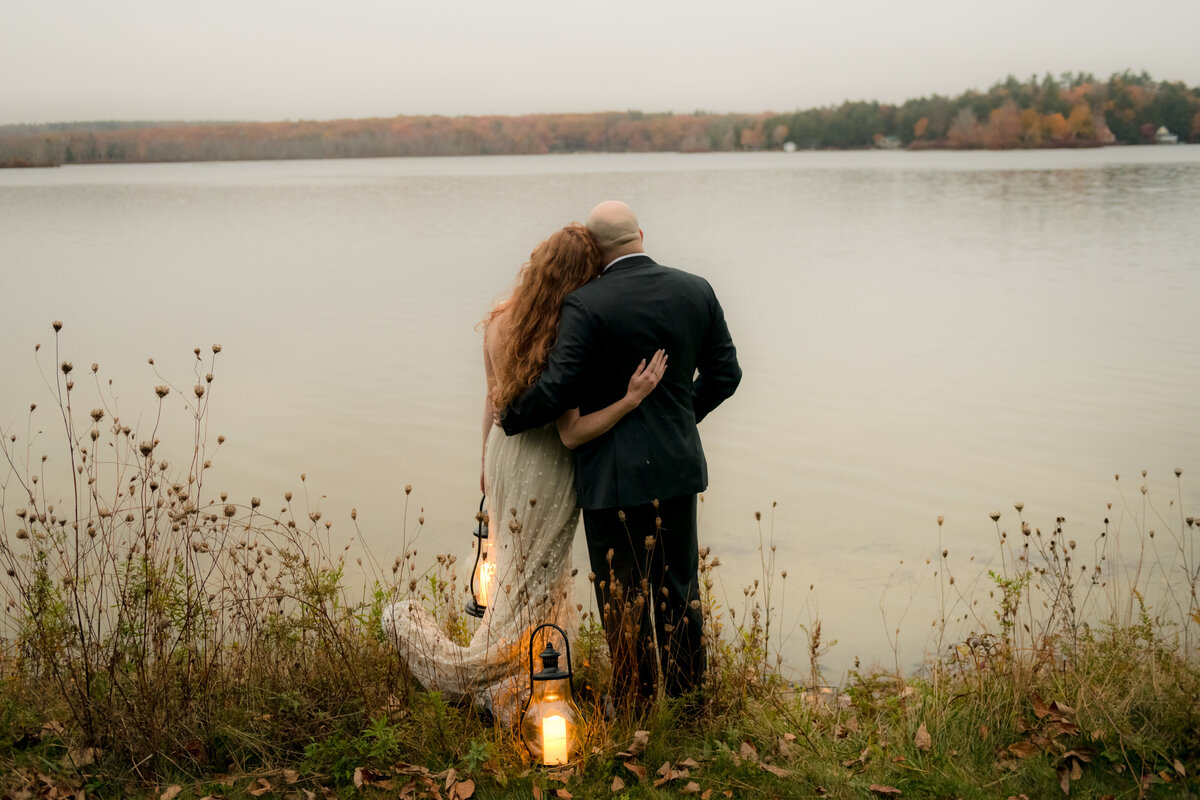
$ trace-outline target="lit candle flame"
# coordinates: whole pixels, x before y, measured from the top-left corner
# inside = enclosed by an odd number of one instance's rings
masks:
[[[491,596],[492,592],[491,588],[495,571],[495,563],[490,561],[483,561],[480,565],[479,585],[477,603],[485,608],[490,605]]]

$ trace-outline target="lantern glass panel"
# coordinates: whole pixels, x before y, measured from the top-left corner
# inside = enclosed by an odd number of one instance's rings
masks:
[[[571,752],[575,748],[576,728],[576,714],[570,701],[569,685],[566,679],[535,682],[535,693],[522,720],[522,735],[537,764],[551,765],[567,763]]]
[[[492,539],[479,539],[480,552],[477,560],[474,583],[476,604],[485,608],[491,605],[495,591],[496,565],[493,554]]]

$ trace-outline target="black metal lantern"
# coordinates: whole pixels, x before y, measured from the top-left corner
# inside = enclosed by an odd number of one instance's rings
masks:
[[[486,494],[481,500],[477,517],[477,529],[471,533],[476,539],[476,557],[470,580],[471,599],[467,603],[465,609],[466,613],[475,617],[482,618],[495,593],[496,574],[491,541],[488,534],[488,519],[485,510]]]
[[[533,760],[540,765],[565,764],[576,747],[577,714],[572,701],[573,686],[569,642],[563,629],[551,623],[546,623],[536,627],[531,635],[529,648],[530,666],[530,695],[525,707],[520,724],[521,739]],[[548,640],[541,655],[542,669],[534,673],[533,650],[537,633],[546,628],[553,628],[561,635],[566,652],[566,669],[559,667],[560,654]]]

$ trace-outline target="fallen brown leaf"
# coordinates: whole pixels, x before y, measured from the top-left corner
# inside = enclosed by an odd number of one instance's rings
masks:
[[[542,788],[535,784],[532,787],[532,795],[534,800],[543,800],[543,795]]]
[[[1064,795],[1069,795],[1070,791],[1070,776],[1068,768],[1064,765],[1057,768],[1057,773],[1059,781],[1059,785]]]
[[[710,788],[704,791],[701,795],[701,800],[708,800],[712,797],[713,789]]]
[[[450,791],[450,800],[467,800],[473,796],[476,788],[474,781],[466,778],[455,783]]]
[[[1078,760],[1074,760],[1069,763],[1071,763],[1070,774],[1071,780],[1079,780],[1082,776],[1082,769],[1081,764]]]
[[[883,796],[898,796],[902,794],[901,790],[898,789],[889,785],[870,784],[869,790],[874,793]]]
[[[1035,755],[1039,752],[1039,748],[1031,742],[1022,741],[1014,743],[1008,746],[1007,751],[1022,759]]]
[[[1031,695],[1031,700],[1035,716],[1039,719],[1042,719],[1046,717],[1050,711],[1050,709],[1039,695],[1036,692]]]
[[[282,772],[286,783],[291,784],[298,782],[300,777],[298,771],[291,769],[284,769]]]
[[[692,769],[698,768],[701,765],[692,758],[688,758],[678,763],[678,766],[683,768]]]
[[[75,769],[94,764],[99,751],[95,748],[89,747],[78,749],[71,749],[64,755],[60,762],[63,769]]]
[[[696,782],[689,782],[678,792],[682,795],[690,795],[699,793],[701,787]]]
[[[759,765],[762,769],[778,777],[783,778],[790,777],[791,773],[787,770],[775,765],[760,762]]]
[[[989,727],[986,725],[981,725],[979,728],[979,734],[981,741],[986,741],[989,735]]]
[[[353,784],[360,792],[362,789],[364,784],[363,767],[358,767],[354,769],[353,778]]]
[[[573,796],[566,788],[559,788],[555,790],[556,796],[561,800],[572,800]]]
[[[274,790],[269,781],[263,778],[258,778],[254,785],[258,788],[248,790],[248,794],[254,797],[259,797]]]
[[[922,722],[919,726],[914,738],[914,743],[917,749],[923,751],[928,752],[931,748],[931,737],[924,722]]]
[[[647,777],[647,771],[646,767],[626,761],[623,765],[629,770],[638,778],[639,782],[645,781]]]
[[[1073,714],[1074,712],[1073,708],[1063,702],[1057,701],[1053,701],[1050,705],[1050,709],[1051,711],[1060,715],[1066,715]]]
[[[159,800],[174,800],[182,791],[182,786],[178,785],[171,785],[159,796]]]
[[[748,741],[743,741],[739,750],[739,753],[743,759],[758,762],[758,753],[755,747]]]
[[[788,740],[781,737],[778,742],[778,752],[780,756],[786,759],[791,759],[795,757],[798,751],[798,749],[795,744]]]
[[[1186,771],[1183,765],[1179,759],[1174,759],[1172,763],[1173,767],[1178,773],[1182,777],[1186,777]]]
[[[617,754],[617,758],[626,759],[639,757],[643,753],[648,745],[650,732],[643,730],[639,730],[634,732],[633,738],[628,748],[624,751]]]
[[[622,779],[618,776],[614,776],[613,781],[611,787],[611,791],[615,793],[619,792],[626,788],[626,785]]]

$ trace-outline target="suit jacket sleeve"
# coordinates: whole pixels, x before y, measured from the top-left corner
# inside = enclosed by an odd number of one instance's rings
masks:
[[[563,303],[556,342],[549,353],[546,367],[536,383],[517,398],[501,413],[501,424],[506,434],[512,435],[544,425],[556,419],[568,409],[578,407],[584,366],[591,337],[591,319],[581,302],[573,296],[568,296]]]
[[[712,298],[713,318],[704,341],[697,365],[698,375],[692,386],[693,407],[697,423],[722,402],[733,394],[739,384],[742,374],[736,355],[736,351],[726,324],[722,309],[714,294]]]

